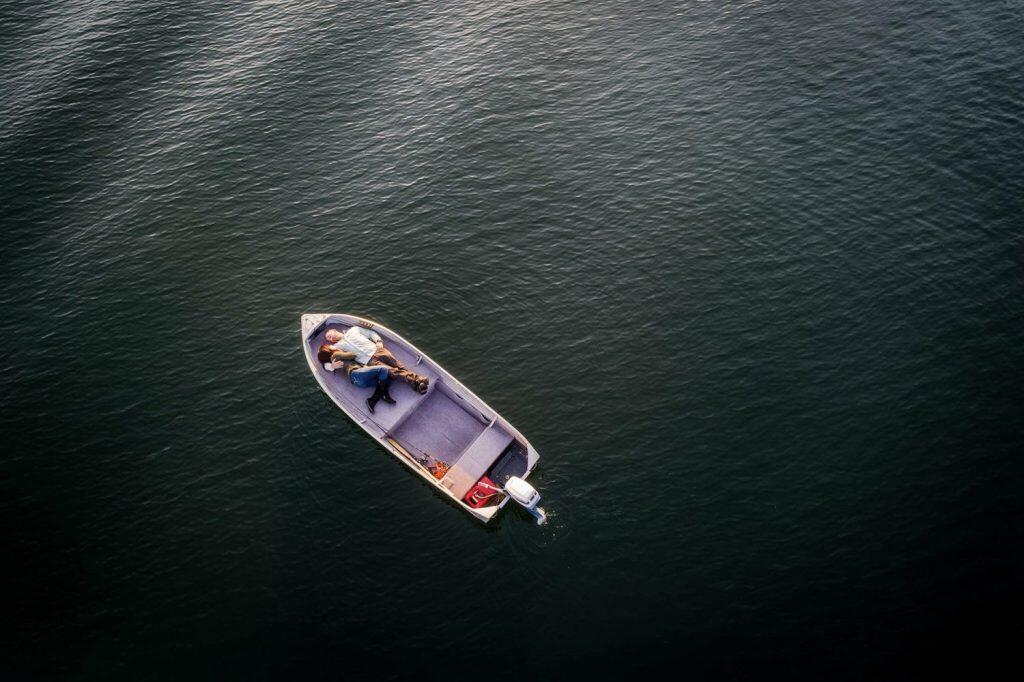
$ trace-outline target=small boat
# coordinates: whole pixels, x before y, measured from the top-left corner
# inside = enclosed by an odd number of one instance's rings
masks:
[[[401,336],[378,323],[349,314],[306,314],[301,316],[301,330],[305,357],[319,385],[338,407],[385,449],[434,488],[476,519],[488,524],[512,498],[542,523],[545,519],[544,511],[537,506],[540,496],[526,480],[537,464],[540,456],[527,439],[491,408],[429,357]],[[371,390],[353,386],[344,371],[333,372],[317,360],[317,352],[328,329],[346,330],[354,325],[379,333],[386,348],[412,372],[429,377],[429,387],[422,395],[403,381],[392,380],[390,390],[396,404],[378,403],[372,414],[366,404]]]

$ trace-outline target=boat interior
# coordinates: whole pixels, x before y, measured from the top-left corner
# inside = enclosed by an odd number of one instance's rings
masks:
[[[403,381],[392,380],[389,391],[397,404],[377,403],[374,413],[370,413],[366,400],[373,391],[354,386],[343,371],[332,372],[315,362],[329,390],[354,419],[373,433],[397,445],[418,460],[442,461],[449,469],[439,483],[461,500],[484,475],[501,486],[512,476],[525,476],[527,469],[528,449],[502,421],[483,404],[446,378],[433,363],[400,340],[377,328],[386,348],[412,372],[430,377],[429,388],[424,395],[419,394]],[[324,340],[324,333],[330,328],[345,330],[347,325],[322,323],[307,339],[313,357]]]

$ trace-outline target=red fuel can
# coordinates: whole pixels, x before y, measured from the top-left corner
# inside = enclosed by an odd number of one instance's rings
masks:
[[[484,475],[470,490],[464,498],[465,503],[472,508],[480,508],[486,506],[494,500],[496,496],[501,494],[501,489],[490,479]]]

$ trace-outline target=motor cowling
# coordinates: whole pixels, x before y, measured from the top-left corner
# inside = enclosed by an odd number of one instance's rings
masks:
[[[534,487],[521,478],[512,475],[505,484],[504,488],[506,493],[514,500],[523,507],[537,519],[537,523],[542,525],[546,520],[546,515],[543,509],[537,506],[541,497]]]

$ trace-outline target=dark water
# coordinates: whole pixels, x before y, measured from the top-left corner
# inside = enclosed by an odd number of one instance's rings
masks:
[[[64,2],[0,2],[0,145],[2,462],[4,676],[115,679],[498,676],[548,679],[613,678],[656,673],[688,678],[931,678],[940,672],[981,673],[1009,659],[1024,634],[1024,481],[1021,386],[1024,363],[1024,10],[1019,2],[566,3]],[[543,455],[535,478],[552,521],[539,529],[517,508],[486,529],[445,503],[346,420],[319,391],[300,354],[299,314],[341,310],[373,317],[411,338],[526,433]]]

